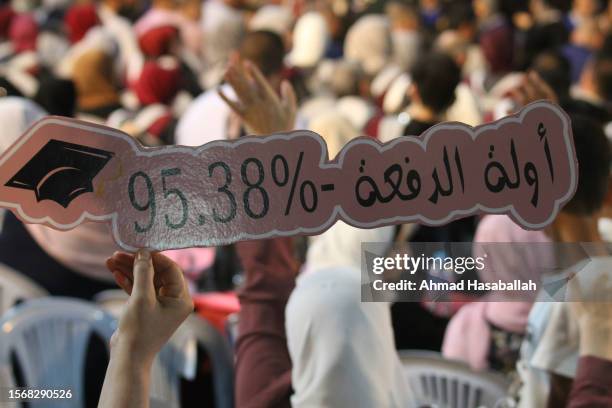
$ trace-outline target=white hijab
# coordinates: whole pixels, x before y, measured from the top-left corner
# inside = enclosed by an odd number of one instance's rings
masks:
[[[27,99],[13,96],[0,98],[0,123],[2,126],[2,131],[0,135],[0,155],[10,147],[32,124],[47,114],[40,106]]]
[[[299,278],[286,308],[286,327],[289,351],[292,362],[292,385],[295,391],[291,399],[293,408],[310,407],[384,407],[397,408],[409,406],[408,388],[403,376],[402,367],[395,348],[389,308],[387,303],[361,303],[360,287],[361,242],[392,243],[393,227],[365,230],[354,228],[340,221],[322,235],[314,238],[308,252],[305,270]]]

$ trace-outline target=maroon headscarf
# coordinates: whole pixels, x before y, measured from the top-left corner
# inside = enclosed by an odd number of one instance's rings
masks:
[[[81,40],[86,34],[90,28],[100,24],[100,21],[97,14],[95,6],[92,4],[77,4],[70,7],[67,11],[64,17],[64,23],[66,26],[68,33],[68,37],[71,43],[75,43]]]
[[[144,65],[139,78],[132,86],[133,89],[142,105],[148,105],[157,103],[166,104],[170,104],[178,92],[180,84],[180,70],[177,62],[173,58],[167,57],[162,59],[147,61]]]
[[[22,14],[18,14],[12,19],[9,30],[9,37],[16,52],[19,53],[25,51],[35,51],[39,31],[37,22],[31,14],[26,13]]]
[[[173,26],[161,26],[149,30],[139,37],[139,45],[144,55],[151,58],[156,58],[165,55],[170,54],[173,44],[179,40],[179,32],[177,28]]]

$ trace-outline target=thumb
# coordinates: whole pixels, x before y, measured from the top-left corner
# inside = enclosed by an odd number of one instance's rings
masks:
[[[151,254],[147,249],[140,249],[136,255],[133,268],[133,276],[134,274],[132,294],[135,296],[143,298],[155,297],[154,278],[154,271]]]
[[[282,103],[288,110],[288,114],[290,119],[294,120],[296,115],[297,107],[297,98],[294,90],[289,81],[285,80],[281,84],[280,90],[281,94]],[[290,123],[290,126],[293,127],[295,123]]]

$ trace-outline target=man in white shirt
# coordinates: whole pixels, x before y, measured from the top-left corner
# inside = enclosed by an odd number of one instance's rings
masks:
[[[210,89],[195,99],[179,120],[176,131],[176,143],[181,145],[198,146],[214,140],[221,140],[237,138],[244,133],[241,122],[237,116],[232,113],[230,108],[219,95],[217,89]],[[281,71],[283,67],[284,47],[282,40],[277,34],[261,31],[254,31],[246,35],[239,49],[240,58],[251,61],[261,70],[274,89],[278,89],[281,81]],[[223,85],[219,88],[230,98],[234,96],[230,87]]]

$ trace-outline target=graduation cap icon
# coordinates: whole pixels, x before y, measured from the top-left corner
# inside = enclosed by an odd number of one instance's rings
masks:
[[[93,191],[92,181],[113,156],[112,152],[86,146],[50,139],[4,186],[29,190],[33,190],[38,202],[48,199],[56,202],[65,208],[76,198],[84,193]]]

